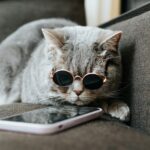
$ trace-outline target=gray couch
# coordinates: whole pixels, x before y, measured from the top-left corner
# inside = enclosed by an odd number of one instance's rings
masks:
[[[0,131],[0,149],[4,150],[15,149],[32,150],[30,149],[41,150],[51,149],[50,150],[66,149],[73,150],[71,149],[86,150],[114,150],[128,149],[135,150],[150,150],[150,93],[150,53],[150,41],[149,43],[150,35],[150,6],[149,10],[143,11],[137,15],[131,15],[129,13],[121,19],[117,19],[113,22],[108,23],[100,26],[117,30],[122,30],[124,33],[120,46],[120,50],[122,55],[123,69],[122,91],[120,97],[128,103],[131,109],[131,120],[127,125],[111,119],[100,118],[85,124],[67,130],[58,134],[52,135],[41,136],[26,134]],[[2,40],[9,34],[21,25],[29,21],[41,18],[45,18],[53,16],[58,17],[66,17],[78,22],[80,24],[84,24],[85,20],[84,21],[83,1],[79,0],[58,0],[54,1],[50,0],[42,0],[44,1],[36,0],[0,0],[0,40]],[[23,104],[14,104],[8,105],[0,106],[0,118],[39,108],[44,106],[39,105]],[[62,8],[64,4],[70,8]],[[57,8],[60,11],[56,11]],[[134,12],[130,13],[134,14]]]

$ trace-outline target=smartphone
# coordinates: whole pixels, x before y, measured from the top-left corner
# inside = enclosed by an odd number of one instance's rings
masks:
[[[91,120],[99,117],[102,115],[103,111],[101,108],[93,107],[82,107],[72,106],[68,105],[70,106],[50,106],[43,108],[38,109],[23,113],[18,115],[5,118],[0,120],[0,130],[4,130],[20,132],[36,134],[52,134],[66,129],[77,125]]]

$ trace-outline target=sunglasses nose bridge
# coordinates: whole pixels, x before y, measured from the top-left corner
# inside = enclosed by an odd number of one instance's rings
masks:
[[[73,78],[76,80],[80,80],[83,79],[79,76],[77,75]]]

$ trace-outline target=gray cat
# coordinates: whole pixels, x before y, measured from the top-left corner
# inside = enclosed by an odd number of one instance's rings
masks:
[[[106,30],[95,27],[86,27],[80,26],[73,22],[61,19],[44,19],[25,24],[3,41],[0,43],[0,104],[6,104],[20,101],[25,103],[48,104],[59,104],[65,102],[77,105],[88,105],[96,101],[100,101],[104,110],[112,116],[124,121],[128,119],[129,113],[129,107],[123,102],[114,99],[108,106],[107,100],[111,97],[115,96],[121,79],[121,58],[118,50],[118,46],[122,33],[121,31],[116,31]],[[96,89],[88,89],[83,82],[87,74],[94,74],[98,79],[98,76],[103,77],[103,84]],[[56,83],[53,76],[60,70],[65,70],[68,74],[72,75],[72,83],[67,86],[61,86]]]

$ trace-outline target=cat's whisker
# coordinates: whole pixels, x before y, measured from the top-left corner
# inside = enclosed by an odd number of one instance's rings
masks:
[[[125,86],[120,88],[116,90],[110,92],[115,96],[117,96],[117,94],[118,94],[124,90],[124,89],[128,88],[129,85],[127,85]]]
[[[65,100],[66,99],[59,96],[55,97],[57,96],[50,96],[52,97],[43,98],[39,98],[39,101],[37,102],[41,103],[48,102],[46,103],[51,103],[51,98],[53,101],[52,100],[53,105],[55,103],[59,104],[58,103],[60,104],[66,102]],[[86,99],[87,99],[87,103],[88,102],[90,98],[93,100],[94,99],[95,99],[97,98],[93,96],[92,98],[91,96],[89,97],[90,96],[86,96],[82,97],[82,101],[83,99],[86,103]],[[70,100],[77,98],[78,97],[69,97]]]
[[[59,100],[63,99],[59,97],[48,97],[46,98],[39,98],[39,102],[42,102],[52,99],[56,101]]]

